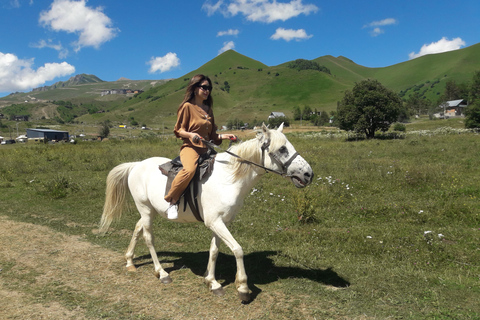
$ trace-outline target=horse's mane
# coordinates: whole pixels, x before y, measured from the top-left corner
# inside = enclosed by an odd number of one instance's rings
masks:
[[[261,160],[261,150],[260,143],[261,135],[257,133],[257,138],[245,141],[237,145],[232,146],[229,151],[241,157],[242,158],[258,164],[260,164]],[[231,160],[231,164],[233,168],[233,181],[237,181],[247,175],[254,167],[238,158],[232,156]],[[269,135],[270,139],[270,143],[269,150],[276,150],[285,144],[287,140],[285,136],[280,132],[276,130],[270,130]]]

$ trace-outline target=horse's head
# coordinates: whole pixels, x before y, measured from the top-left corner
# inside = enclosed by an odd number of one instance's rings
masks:
[[[299,188],[303,188],[311,183],[314,175],[311,167],[305,159],[301,157],[283,133],[283,122],[277,130],[270,130],[263,124],[261,132],[259,132],[258,138],[262,147],[262,158],[264,158],[265,166],[274,170],[281,172],[283,176],[290,178],[294,185]]]

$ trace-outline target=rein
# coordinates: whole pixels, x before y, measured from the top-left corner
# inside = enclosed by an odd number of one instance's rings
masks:
[[[262,150],[262,165],[243,158],[238,155],[233,153],[228,150],[223,149],[211,142],[201,139],[201,140],[206,146],[212,150],[217,149],[239,159],[248,164],[250,164],[258,167],[264,169],[267,173],[270,172],[277,174],[283,177],[290,177],[286,174],[288,167],[299,154],[296,152],[287,162],[283,164],[275,155],[269,152],[269,155],[281,166],[283,170],[282,172],[272,169],[268,168],[264,166],[265,155],[265,150],[269,148],[270,142],[268,141],[263,144],[261,148]]]

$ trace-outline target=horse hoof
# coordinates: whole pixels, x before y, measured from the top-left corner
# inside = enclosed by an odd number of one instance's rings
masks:
[[[250,295],[251,294],[247,293],[238,292],[238,295],[239,297],[242,302],[242,303],[246,303],[250,302]]]
[[[133,265],[126,267],[127,271],[130,272],[136,272],[137,268],[136,270],[136,267]]]
[[[167,276],[163,278],[160,278],[160,281],[164,284],[168,284],[172,283],[173,280],[172,279],[170,276]]]
[[[212,290],[212,292],[214,295],[219,297],[224,296],[225,292],[223,287],[222,287]]]

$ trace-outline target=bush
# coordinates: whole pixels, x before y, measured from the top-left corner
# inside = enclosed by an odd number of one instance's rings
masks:
[[[465,114],[466,118],[465,123],[465,127],[471,129],[476,128],[480,128],[480,101],[477,101],[477,102],[469,106],[466,110]]]
[[[314,199],[308,192],[298,192],[293,194],[293,200],[294,206],[298,209],[296,210],[298,222],[304,224],[318,222],[315,214]]]
[[[314,70],[322,72],[329,74],[331,74],[330,70],[328,68],[313,61],[302,59],[297,59],[289,64],[288,67],[294,69],[298,71],[305,70]]]
[[[268,121],[269,127],[272,128],[279,127],[283,122],[285,127],[289,127],[289,119],[286,117],[278,117],[274,118],[270,118]]]
[[[395,131],[399,131],[404,132],[406,131],[406,126],[404,124],[400,123],[395,123],[393,127],[394,132]]]
[[[49,180],[42,183],[43,187],[43,190],[38,192],[45,195],[53,199],[58,199],[65,198],[69,193],[78,191],[80,189],[77,183],[70,181],[72,180],[62,175],[58,175]]]

